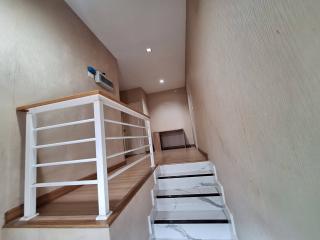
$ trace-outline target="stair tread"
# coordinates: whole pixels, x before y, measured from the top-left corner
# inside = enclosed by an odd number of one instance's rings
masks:
[[[164,169],[166,168],[181,167],[186,168],[184,167],[189,167],[202,166],[200,167],[212,166],[212,162],[208,161],[200,161],[198,162],[187,162],[183,163],[167,164],[161,165],[160,167]]]
[[[184,238],[153,238],[150,240],[183,240],[186,238],[182,239]],[[208,239],[211,240],[235,240],[230,238],[227,239],[223,238],[225,239],[220,239],[222,238],[218,239],[214,238],[215,239]]]
[[[223,210],[211,210],[207,211],[156,211],[154,221],[161,220],[190,220],[188,221],[197,220],[227,220],[227,216]]]
[[[156,196],[181,196],[185,195],[186,196],[191,195],[210,194],[218,194],[219,192],[217,188],[218,187],[212,186],[208,187],[203,187],[187,189],[175,189],[161,190],[157,191]]]
[[[160,174],[158,177],[159,179],[164,178],[171,178],[188,177],[194,177],[209,176],[214,175],[213,171],[209,170],[198,170],[194,171],[188,171],[173,173]]]

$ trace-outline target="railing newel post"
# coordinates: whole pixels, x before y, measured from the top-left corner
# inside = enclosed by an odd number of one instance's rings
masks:
[[[150,120],[145,120],[145,124],[147,133],[149,146],[150,156],[151,166],[152,168],[155,167],[155,163],[154,156],[153,147],[152,134]]]
[[[104,116],[104,109],[102,101],[99,99],[93,103],[94,109],[94,120],[95,136],[96,140],[95,142],[96,156],[97,180],[98,196],[99,214],[95,220],[106,220],[110,214],[109,205],[108,177],[107,168],[107,158],[105,137]]]
[[[20,219],[26,221],[36,216],[37,216],[36,209],[36,188],[32,185],[36,184],[37,178],[37,173],[35,165],[37,164],[37,150],[35,147],[37,144],[37,133],[35,130],[37,124],[36,121],[36,115],[30,112],[27,112],[26,117],[26,125],[25,160],[25,177],[24,200],[24,216]]]

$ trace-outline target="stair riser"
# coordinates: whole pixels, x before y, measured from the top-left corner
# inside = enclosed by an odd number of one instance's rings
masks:
[[[158,179],[157,181],[159,191],[160,190],[179,189],[185,189],[196,188],[214,185],[215,181],[214,177],[212,176],[206,176],[204,177],[200,177],[184,178],[180,178],[162,179]]]
[[[157,210],[162,211],[186,211],[193,210],[197,211],[204,210],[202,211],[209,210],[219,210],[223,208],[223,201],[222,197],[218,196],[219,197],[201,197],[179,198],[157,198],[156,201]]]
[[[220,239],[222,240],[227,239],[231,239],[232,237],[231,224],[154,224],[154,236],[157,238],[185,239],[201,239],[205,240]]]
[[[211,163],[207,162],[200,162],[198,163],[193,163],[181,164],[165,165],[160,167],[159,172],[160,173],[163,175],[170,175],[179,174],[184,172],[193,171],[207,170],[208,171],[213,169]]]

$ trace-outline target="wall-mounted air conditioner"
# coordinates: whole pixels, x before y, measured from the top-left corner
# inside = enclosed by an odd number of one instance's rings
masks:
[[[106,74],[101,72],[98,70],[97,70],[91,66],[88,66],[88,76],[94,79],[95,82],[102,87],[110,91],[113,91],[114,87],[112,80],[107,79],[107,78]]]

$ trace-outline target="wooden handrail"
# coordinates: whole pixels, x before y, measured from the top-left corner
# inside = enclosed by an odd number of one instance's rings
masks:
[[[91,90],[93,91],[84,92],[73,95],[49,100],[31,104],[21,106],[16,108],[17,111],[23,112],[27,112],[31,109],[33,108],[42,106],[56,103],[74,99],[85,97],[87,96],[98,95],[104,96],[104,97],[109,99],[122,105],[127,108],[131,109],[131,110],[136,112],[140,114],[146,116],[144,117],[150,118],[149,116],[130,107],[126,104],[118,100],[113,97],[107,92],[103,90]]]

